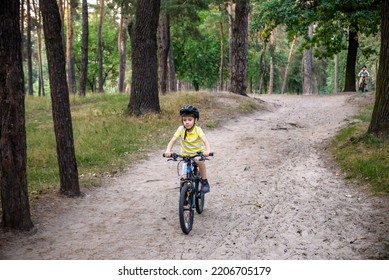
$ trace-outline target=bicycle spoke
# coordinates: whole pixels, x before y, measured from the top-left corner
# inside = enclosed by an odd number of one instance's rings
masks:
[[[180,195],[179,208],[179,215],[181,228],[184,233],[187,234],[191,231],[193,225],[194,213],[194,209],[193,211],[191,203],[192,205],[191,199],[192,195],[190,191],[187,189],[191,186],[189,185],[184,185],[182,189],[182,191]]]

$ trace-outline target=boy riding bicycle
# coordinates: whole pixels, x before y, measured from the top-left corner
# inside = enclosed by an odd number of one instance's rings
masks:
[[[358,74],[359,80],[359,89],[365,88],[366,85],[367,87],[367,80],[366,80],[370,75],[368,71],[367,72],[367,68],[366,65],[363,65],[361,70]]]
[[[186,105],[180,109],[180,113],[182,124],[177,130],[166,148],[165,157],[171,157],[172,153],[172,149],[178,139],[180,138],[181,154],[185,156],[192,156],[201,151],[205,157],[209,156],[211,150],[209,142],[202,129],[196,125],[196,122],[199,118],[199,112],[197,108],[191,105]],[[208,182],[207,177],[206,169],[204,161],[200,161],[200,157],[196,158],[196,162],[199,168],[201,177],[202,189],[204,193],[210,192],[210,187]]]

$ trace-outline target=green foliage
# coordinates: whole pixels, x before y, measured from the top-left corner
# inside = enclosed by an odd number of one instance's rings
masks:
[[[338,54],[339,62],[339,67],[338,72],[340,76],[338,77],[338,81],[340,88],[336,90],[335,87],[335,58],[334,60],[326,59],[328,63],[327,65],[326,74],[326,87],[324,91],[326,93],[333,93],[334,91],[338,91],[342,88],[345,83],[345,74],[344,76],[346,65],[346,59],[347,53],[345,52],[341,52]]]
[[[254,91],[259,82],[260,69],[259,60],[264,42],[268,41],[270,32],[277,27],[277,40],[274,57],[275,75],[274,92],[279,92],[292,39],[297,35],[297,44],[290,67],[285,92],[297,93],[301,91],[302,77],[301,53],[304,48],[312,47],[315,55],[314,68],[316,72],[314,79],[321,93],[332,93],[334,89],[334,70],[333,55],[339,52],[340,60],[339,80],[341,88],[344,83],[347,39],[347,29],[357,26],[359,30],[359,45],[357,65],[367,64],[371,75],[369,89],[373,88],[380,44],[380,38],[377,34],[379,27],[379,0],[352,0],[348,1],[328,0],[311,1],[251,0],[250,38],[248,58],[247,81],[253,85]],[[223,23],[225,55],[224,80],[228,77],[229,59],[228,17],[226,7],[228,1],[192,0],[161,0],[161,12],[170,15],[172,44],[177,77],[180,81],[195,83],[204,88],[211,88],[219,84],[220,48],[219,22]],[[117,42],[119,24],[118,20],[122,5],[131,16],[136,1],[128,0],[107,1],[103,26],[103,66],[105,81],[104,86],[105,92],[114,92],[117,88],[119,57]],[[97,30],[99,5],[89,4],[89,58],[87,88],[92,91],[96,88],[98,70],[97,55]],[[81,54],[81,12],[79,4],[75,18],[74,46],[77,80]],[[33,67],[34,93],[38,90],[37,74],[36,51],[33,51]],[[131,74],[131,47],[128,39],[127,52],[127,80]],[[43,59],[44,77],[46,93],[49,93],[49,86],[46,59]],[[265,88],[268,83],[269,51],[268,47],[265,59]],[[315,32],[313,38],[307,38],[307,29],[311,24],[315,24]],[[36,50],[36,44],[33,40],[33,49]]]
[[[373,109],[374,105],[374,104],[371,103],[363,107],[356,116],[356,118],[360,120],[365,123],[370,123]]]
[[[348,30],[353,31],[358,31],[360,34],[373,35],[377,33],[379,29],[380,18],[378,1],[374,0],[330,1],[323,0],[316,1],[314,6],[307,6],[304,8],[313,11],[309,24],[315,24],[315,32],[312,38],[307,38],[306,46],[317,47],[323,46],[325,48],[317,48],[315,54],[318,58],[324,58],[333,57],[334,54],[338,53],[346,47],[346,42],[348,34]]]
[[[119,72],[119,63],[118,36],[119,27],[117,13],[107,8],[108,10],[105,14],[102,31],[103,55],[103,71],[105,79],[104,82],[104,87],[106,91],[110,88],[116,89]],[[97,54],[98,46],[97,38],[98,32],[98,25],[99,17],[93,13],[89,17],[89,37],[88,44],[89,42],[88,55],[88,69],[87,88],[91,91],[95,91],[96,85],[98,78],[98,52]],[[74,52],[76,68],[78,71],[80,68],[82,37],[82,21],[75,21],[74,28],[75,35],[74,38]],[[79,72],[76,70],[76,77],[79,78]],[[130,52],[131,47],[126,50]],[[94,11],[97,12],[98,8]],[[127,57],[129,58],[129,53]]]
[[[161,3],[161,11],[169,14],[174,17],[184,19],[182,18],[196,19],[197,17],[197,12],[195,11],[199,11],[207,9],[210,2],[213,2],[209,0],[162,0]]]
[[[273,60],[274,66],[274,79],[273,92],[278,93],[281,91],[282,81],[285,71],[291,44],[283,26],[281,26],[275,29],[277,41],[274,50],[274,55]],[[251,39],[249,42],[248,65],[247,73],[249,81],[253,84],[254,90],[256,93],[259,86],[260,70],[261,70],[260,63],[260,57],[262,52],[264,41],[259,41],[256,33],[252,33]],[[302,53],[296,50],[299,44],[298,42],[294,52],[289,66],[288,75],[285,92],[290,93],[301,93],[301,86],[302,82],[301,69]],[[269,72],[268,70],[270,58],[270,54],[268,50],[265,55],[265,78],[265,92],[269,78]]]
[[[373,0],[331,1],[326,0],[314,1],[295,1],[291,0],[285,1],[277,0],[259,1],[254,1],[252,28],[257,30],[261,30],[264,39],[267,40],[270,33],[277,25],[285,25],[290,38],[298,34],[304,37],[305,41],[303,47],[308,48],[316,46],[315,55],[320,58],[325,58],[330,57],[344,49],[346,45],[347,33],[349,28],[357,27],[359,32],[369,35],[378,33],[380,18],[378,1]],[[315,31],[311,39],[307,35],[308,27],[313,24],[315,25]]]
[[[194,22],[182,22],[172,25],[172,44],[174,48],[174,55],[177,79],[187,81],[193,84],[197,84],[201,87],[207,88],[211,88],[216,85],[219,79],[220,51],[220,40],[218,30],[218,26],[219,22],[215,16],[214,12],[198,12],[196,17],[190,16],[197,20]],[[228,46],[228,38],[225,38],[225,46]],[[228,54],[228,47],[224,53]]]
[[[362,0],[342,1],[332,0],[308,1],[252,0],[251,30],[260,33],[262,40],[267,41],[272,30],[281,26],[287,34],[286,38],[290,41],[294,36],[298,35],[298,45],[294,55],[301,55],[304,48],[312,48],[314,55],[314,87],[319,89],[319,93],[334,93],[334,75],[335,71],[333,58],[335,54],[339,54],[339,81],[340,89],[344,87],[347,49],[348,29],[357,27],[360,45],[357,60],[357,65],[365,64],[369,65],[370,74],[369,89],[373,89],[375,84],[374,78],[376,70],[373,66],[377,65],[380,38],[377,34],[380,22],[379,9],[379,1],[372,0],[360,1]],[[291,64],[292,71],[289,71],[286,92],[300,92],[302,78],[301,71],[302,67],[301,60],[294,60]],[[275,68],[283,74],[283,68],[286,63],[287,48],[283,47],[287,43],[279,41],[279,33],[277,33],[277,44],[275,52],[284,54],[280,64],[275,64]],[[314,32],[312,37],[308,37],[308,29],[309,25],[314,25]],[[255,69],[249,70],[252,76]],[[279,85],[275,84],[275,93]],[[250,60],[248,65],[254,65]]]

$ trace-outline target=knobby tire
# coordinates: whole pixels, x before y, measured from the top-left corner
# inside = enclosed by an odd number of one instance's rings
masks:
[[[362,93],[365,92],[366,85],[367,85],[365,80],[364,79],[361,83],[360,82],[359,89]]]
[[[179,216],[180,224],[182,231],[186,234],[187,234],[192,230],[194,219],[194,209],[190,206],[192,205],[192,201],[191,200],[192,196],[189,190],[187,189],[191,186],[189,184],[185,184],[182,188],[181,190],[179,202]]]
[[[201,190],[199,187],[199,182],[196,182],[196,186],[195,186],[198,191],[196,201],[196,211],[199,215],[200,214],[203,212],[204,208],[205,199],[205,195]]]

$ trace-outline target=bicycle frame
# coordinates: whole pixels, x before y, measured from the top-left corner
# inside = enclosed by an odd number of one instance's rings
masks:
[[[185,158],[185,156],[181,158],[183,162],[186,163],[186,177],[182,181],[183,184],[188,183],[190,184],[191,198],[191,208],[195,208],[196,197],[200,191],[199,186],[200,181],[200,177],[197,164],[195,161],[194,157],[186,156]]]
[[[367,80],[366,78],[368,77],[362,76],[361,77],[359,84],[359,91],[360,89],[363,93],[366,89],[367,85]]]

